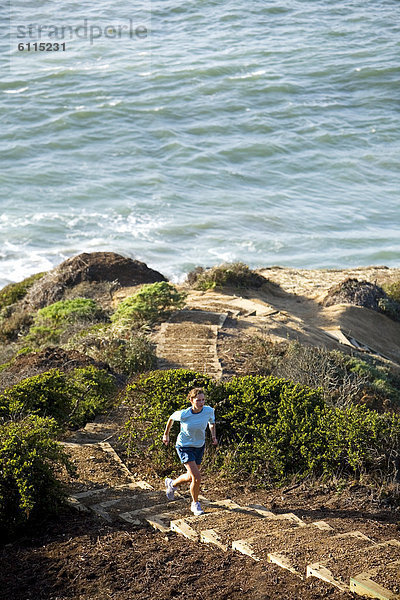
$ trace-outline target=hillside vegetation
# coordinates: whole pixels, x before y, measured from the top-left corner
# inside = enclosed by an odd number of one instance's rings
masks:
[[[57,479],[58,470],[64,466],[73,474],[73,468],[57,441],[68,429],[81,427],[123,400],[129,406],[130,416],[125,428],[124,441],[130,456],[148,456],[160,474],[174,470],[176,462],[172,451],[166,455],[161,443],[162,428],[172,411],[185,406],[185,397],[192,386],[203,386],[218,415],[219,453],[209,455],[207,469],[234,479],[249,478],[258,485],[280,485],[294,477],[300,479],[311,477],[355,479],[378,487],[387,486],[398,502],[400,427],[400,379],[394,368],[376,358],[292,342],[277,342],[260,335],[239,337],[233,352],[242,356],[240,373],[218,382],[205,375],[183,369],[157,371],[154,334],[170,314],[183,309],[190,289],[221,290],[228,295],[229,290],[264,289],[269,280],[240,263],[207,269],[199,268],[189,274],[185,289],[174,286],[141,263],[137,280],[132,275],[134,266],[113,257],[111,264],[123,264],[129,275],[121,282],[109,266],[105,270],[108,280],[101,280],[91,261],[91,272],[83,260],[72,262],[82,268],[81,275],[72,274],[70,261],[65,276],[59,266],[53,274],[38,274],[18,284],[12,284],[0,292],[0,427],[0,530],[8,535],[45,511],[57,509],[65,494]],[[399,283],[391,282],[380,291],[376,309],[388,319],[397,319]],[[123,297],[118,304],[113,300],[113,290],[123,291]]]

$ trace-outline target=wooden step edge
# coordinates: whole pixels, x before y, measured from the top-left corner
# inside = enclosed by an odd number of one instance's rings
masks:
[[[400,597],[400,595],[393,593],[370,579],[368,572],[366,572],[350,578],[350,591],[359,595],[382,600],[393,600]]]
[[[392,600],[400,598],[400,594],[394,593],[380,585],[374,578],[379,570],[379,566],[369,571],[363,572],[350,578],[350,590],[359,595],[363,595],[372,598],[378,598],[378,600]],[[400,574],[400,559],[389,563],[388,566],[395,566]]]
[[[276,515],[276,519],[279,520],[287,520],[296,525],[300,527],[305,527],[309,526],[309,525],[296,515],[293,513],[282,513]]]
[[[248,508],[267,518],[272,519],[276,519],[277,517],[276,513],[274,513],[262,505],[254,504],[250,504],[252,505],[246,505],[246,508]]]
[[[119,500],[113,500],[109,501],[92,505],[89,506],[90,510],[91,510],[96,514],[105,520],[110,523],[112,523],[113,519],[111,515],[107,512],[106,508],[108,508],[108,506],[112,506],[112,505],[117,503]]]
[[[221,538],[216,531],[212,529],[207,530],[202,530],[200,533],[200,541],[204,543],[212,544],[218,547],[222,550],[226,552],[230,546],[223,542]]]
[[[138,518],[136,518],[129,513],[130,512],[126,512],[124,513],[120,513],[117,517],[131,524],[137,525],[141,525],[142,523],[142,521]]]
[[[235,540],[232,543],[232,549],[237,551],[252,558],[253,560],[257,561],[261,560],[252,549],[251,544],[255,538],[247,538],[243,539]]]
[[[155,489],[152,485],[147,482],[143,480],[134,480],[133,483],[139,488],[145,490],[153,490]]]
[[[270,511],[265,507],[261,505],[256,504],[252,504],[247,507],[255,511],[261,515],[267,518],[275,520],[287,520],[300,527],[304,527],[307,526],[307,523],[303,521],[303,520],[293,513],[274,513]]]
[[[319,521],[315,521],[311,523],[311,526],[315,527],[320,530],[323,531],[334,531],[334,528],[329,525],[326,521],[321,520]]]
[[[329,569],[320,563],[317,562],[307,565],[306,572],[306,577],[315,577],[324,581],[332,585],[340,590],[344,592],[349,592],[349,586],[342,581],[335,578]]]
[[[210,501],[203,497],[198,498],[203,502],[205,506],[209,506],[216,507],[231,511],[238,512],[253,512],[246,507],[240,505],[233,501],[229,499],[214,501]]]
[[[170,527],[171,522],[174,518],[174,514],[162,513],[150,516],[145,518],[145,521],[155,529],[164,533],[169,533],[171,530],[171,525]]]
[[[170,524],[170,529],[175,532],[180,534],[189,539],[198,542],[199,540],[199,534],[187,523],[185,519],[172,520]]]
[[[79,501],[80,499],[85,498],[90,498],[91,496],[95,496],[99,494],[107,491],[113,489],[111,488],[106,487],[102,488],[97,488],[76,493],[71,495],[70,497],[75,499]]]
[[[376,543],[369,537],[361,532],[357,530],[353,530],[353,531],[342,533],[335,535],[335,539],[339,539],[348,537],[352,537],[368,541],[372,544],[370,545],[375,545]]]
[[[155,504],[130,511],[125,511],[127,512],[123,514],[128,514],[132,517],[141,517],[145,518],[149,513],[155,512],[156,514],[165,512],[178,508],[182,506],[182,502],[179,500],[175,500],[163,503]]]
[[[267,556],[268,561],[272,563],[276,564],[282,568],[289,571],[298,577],[303,580],[304,576],[295,568],[287,557],[281,554],[277,553],[268,553]]]
[[[73,508],[79,512],[83,512],[87,513],[91,510],[88,508],[78,500],[75,496],[71,495],[71,496],[67,497],[65,501],[67,505]]]
[[[220,516],[224,514],[225,513],[226,515],[226,511],[224,510],[218,511],[218,510],[214,512],[205,512],[201,515],[190,515],[185,517],[185,521],[189,524],[193,522],[197,523],[199,520],[203,519],[208,516],[208,517],[216,515]]]
[[[132,482],[135,482],[134,478],[131,472],[111,445],[107,442],[99,442],[99,447],[104,451],[110,455],[118,464],[124,473],[126,475],[130,478]],[[153,489],[151,485],[150,488],[145,489]],[[149,485],[151,484],[146,484]]]

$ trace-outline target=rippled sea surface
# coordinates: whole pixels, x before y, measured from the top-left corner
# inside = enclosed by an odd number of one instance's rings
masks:
[[[254,267],[276,264],[301,267],[339,267],[381,264],[400,266],[400,146],[399,142],[400,74],[400,3],[396,0],[351,0],[331,2],[319,0],[208,0],[132,2],[40,2],[11,0],[9,49],[3,52],[1,85],[0,285],[49,268],[80,251],[111,250],[142,260],[177,281],[194,266],[241,260]],[[34,42],[39,27],[62,26],[81,27],[81,37],[64,38],[67,50],[60,52],[18,51],[17,43]],[[97,33],[97,39],[84,38],[85,29]],[[131,36],[132,27],[140,25],[142,35]]]

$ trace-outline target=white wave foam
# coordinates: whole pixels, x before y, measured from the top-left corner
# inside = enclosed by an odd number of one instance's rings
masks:
[[[247,79],[261,76],[265,74],[267,70],[257,70],[259,71],[254,71],[241,75],[237,75],[228,77],[229,80],[234,80]]]
[[[4,90],[4,93],[9,94],[18,94],[23,92],[29,89],[29,86],[25,87],[13,90]]]

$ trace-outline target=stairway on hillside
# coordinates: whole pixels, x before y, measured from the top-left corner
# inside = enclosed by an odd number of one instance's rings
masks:
[[[227,317],[227,313],[216,312],[201,310],[183,310],[174,314],[168,322],[162,324],[157,341],[158,369],[184,368],[207,374],[216,379],[220,379],[222,375],[222,369],[217,353],[217,340],[218,332]]]
[[[306,522],[292,513],[277,514],[260,505],[241,506],[231,500],[213,501],[203,497],[201,501],[206,513],[196,518],[190,511],[190,497],[186,494],[177,493],[174,501],[167,501],[164,489],[156,489],[146,482],[135,478],[108,442],[98,443],[64,443],[78,469],[79,480],[70,482],[71,489],[70,504],[83,513],[93,513],[105,521],[140,525],[146,523],[165,534],[172,531],[185,537],[192,543],[205,543],[225,551],[229,549],[243,553],[261,564],[275,563],[300,578],[313,577],[324,580],[342,591],[345,598],[351,592],[383,600],[400,599],[400,539],[390,539],[377,543],[368,535],[356,530],[349,530],[349,525],[339,518],[313,522]]]

